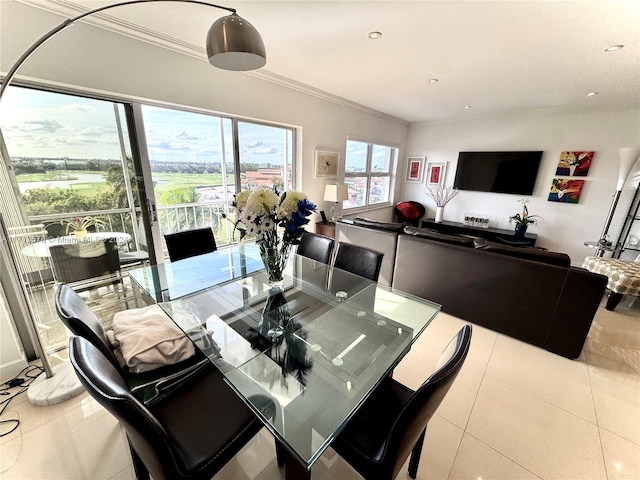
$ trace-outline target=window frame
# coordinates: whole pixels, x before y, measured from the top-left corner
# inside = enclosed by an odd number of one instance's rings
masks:
[[[345,183],[348,178],[356,178],[366,177],[365,200],[364,204],[359,206],[349,207],[343,202],[342,210],[344,214],[352,214],[382,208],[387,208],[392,206],[394,201],[396,176],[397,161],[400,149],[398,145],[381,141],[348,135],[345,145],[344,176]],[[366,144],[366,172],[347,172],[347,159],[348,151],[346,147],[349,141]],[[372,178],[388,178],[389,182],[387,202],[370,203],[370,196],[371,182]],[[389,168],[387,172],[372,172],[372,163],[374,146],[391,149],[389,163]]]

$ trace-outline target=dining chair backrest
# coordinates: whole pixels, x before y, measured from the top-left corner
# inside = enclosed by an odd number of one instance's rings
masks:
[[[116,241],[112,239],[106,239],[101,241],[93,242],[62,243],[49,246],[50,253],[56,280],[62,283],[70,283],[89,279],[115,273],[120,270],[119,254]]]
[[[359,245],[343,242],[338,242],[333,266],[339,269],[344,270],[368,279],[377,282],[379,276],[384,254],[380,252]]]
[[[469,352],[472,330],[472,326],[468,324],[460,329],[445,349],[437,363],[434,371],[415,392],[392,378],[386,378],[344,428],[331,446],[357,471],[366,479],[389,480],[396,478],[409,456],[409,477],[416,478],[423,443],[428,423],[445,397],[458,374]]]
[[[304,231],[297,249],[297,254],[328,265],[330,262],[334,244],[334,239],[320,235]]]
[[[97,348],[117,368],[119,368],[117,361],[113,353],[104,329],[98,318],[81,297],[70,286],[63,284],[59,284],[55,292],[54,299],[56,311],[63,324],[75,335],[85,338]]]
[[[149,478],[149,473],[155,480],[170,479],[207,479],[213,477],[262,427],[261,422],[225,382],[221,373],[214,368],[199,372],[182,385],[181,389],[162,401],[149,406],[139,401],[131,391],[121,373],[92,343],[79,336],[72,336],[69,345],[69,359],[82,384],[93,398],[118,419],[124,428],[131,450],[137,478]]]
[[[210,228],[203,228],[199,229],[188,230],[164,235],[169,255],[171,261],[175,261],[215,251],[217,247],[212,229]]]

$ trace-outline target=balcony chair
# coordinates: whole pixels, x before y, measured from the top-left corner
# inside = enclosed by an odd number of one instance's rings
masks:
[[[455,336],[446,348],[437,363],[435,370],[416,392],[388,377],[375,391],[350,421],[332,444],[335,451],[339,454],[365,479],[395,479],[407,458],[411,455],[408,471],[411,478],[416,478],[423,443],[428,422],[435,412],[453,383],[463,364],[469,351],[472,331],[472,326],[467,323]]]
[[[331,238],[309,232],[304,232],[300,240],[297,250],[297,254],[328,265],[330,261],[335,241]]]
[[[215,251],[217,248],[213,232],[211,228],[203,228],[199,229],[188,230],[164,235],[169,255],[171,261],[175,261]]]
[[[149,253],[144,250],[133,250],[135,251],[120,252],[120,263],[122,267],[129,267],[143,264],[149,262]],[[148,247],[146,240],[146,234],[141,218],[138,223],[137,236],[139,246]]]
[[[153,405],[144,405],[133,394],[117,368],[99,349],[86,339],[78,336],[71,336],[69,348],[69,358],[82,384],[93,398],[118,419],[125,431],[132,455],[135,472],[138,479],[149,479],[149,473],[155,480],[170,479],[210,479],[249,442],[262,427],[262,423],[225,382],[221,373],[216,369],[207,370],[183,383],[181,388]],[[266,410],[273,409],[270,401],[264,402]]]
[[[58,283],[73,284],[76,291],[88,290],[111,284],[115,288],[119,285],[124,288],[122,292],[126,295],[120,272],[120,264],[117,243],[112,239],[108,239],[98,242],[64,243],[50,246],[49,250],[55,278]]]
[[[420,203],[413,201],[404,201],[397,204],[394,209],[395,215],[397,216],[398,222],[415,226],[415,227],[419,227],[419,219],[425,215],[426,211],[425,207]]]

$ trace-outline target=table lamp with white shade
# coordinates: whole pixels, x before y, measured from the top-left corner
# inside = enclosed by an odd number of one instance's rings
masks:
[[[346,184],[328,184],[325,186],[324,201],[333,202],[330,211],[332,222],[336,222],[340,217],[341,208],[340,203],[348,199],[348,188]]]

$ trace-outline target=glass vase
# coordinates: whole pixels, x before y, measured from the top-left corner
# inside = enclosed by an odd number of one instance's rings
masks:
[[[261,257],[266,270],[268,282],[271,288],[277,288],[282,289],[284,285],[284,269],[288,260],[291,248],[291,244],[267,245],[260,243],[260,249]]]

